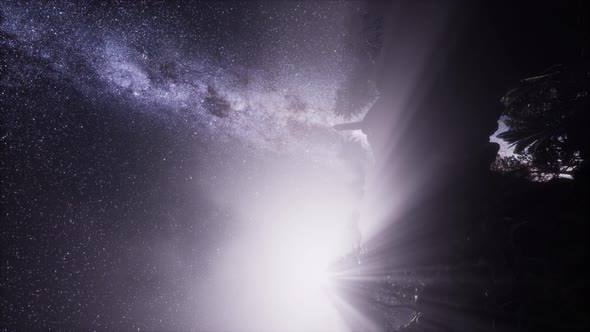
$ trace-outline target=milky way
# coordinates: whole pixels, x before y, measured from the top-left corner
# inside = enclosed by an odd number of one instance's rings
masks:
[[[336,89],[346,73],[359,61],[346,53],[343,33],[344,17],[354,10],[353,6],[342,3],[311,4],[307,2],[300,3],[266,4],[203,3],[187,8],[164,3],[127,6],[123,3],[79,5],[49,2],[32,9],[9,2],[4,8],[2,29],[9,47],[19,50],[27,59],[21,59],[23,66],[13,65],[5,69],[18,71],[5,76],[3,83],[12,86],[38,84],[39,76],[51,76],[68,81],[90,98],[113,98],[124,100],[134,111],[147,112],[166,121],[184,121],[204,135],[211,135],[217,141],[235,137],[259,148],[277,149],[288,148],[317,149],[318,137],[336,139],[326,128],[341,121],[332,111]]]
[[[226,328],[223,307],[234,313],[240,309],[208,288],[226,251],[236,250],[235,240],[243,226],[257,221],[241,212],[240,208],[262,201],[281,202],[265,181],[292,178],[281,185],[287,188],[301,179],[298,195],[318,196],[318,190],[306,187],[305,181],[323,181],[344,192],[349,187],[340,180],[358,176],[342,159],[343,142],[357,142],[367,149],[363,135],[335,132],[333,124],[356,119],[344,118],[334,111],[337,92],[350,73],[371,61],[350,48],[350,19],[363,15],[360,5],[348,2],[198,2],[190,5],[167,2],[82,1],[78,2],[49,1],[35,2],[3,1],[0,7],[0,62],[2,202],[3,208],[1,286],[7,297],[0,302],[5,318],[0,326],[10,329],[46,329],[205,330]],[[209,303],[215,302],[220,316],[212,318]],[[302,168],[316,175],[310,180],[301,178]],[[370,106],[370,102],[359,109],[358,117]],[[243,262],[255,256],[247,255],[236,258]]]

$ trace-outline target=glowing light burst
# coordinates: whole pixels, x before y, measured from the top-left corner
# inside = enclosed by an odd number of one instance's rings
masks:
[[[337,307],[330,268],[337,261],[352,251],[354,243],[348,222],[358,205],[358,197],[351,192],[349,173],[341,163],[316,164],[307,160],[303,161],[283,160],[264,168],[262,179],[257,179],[254,185],[230,190],[243,190],[253,194],[236,195],[238,202],[231,202],[232,206],[237,206],[243,223],[236,227],[236,234],[230,246],[221,253],[214,273],[204,292],[208,296],[206,312],[209,319],[215,319],[211,326],[217,330],[264,331],[348,331],[347,325]]]

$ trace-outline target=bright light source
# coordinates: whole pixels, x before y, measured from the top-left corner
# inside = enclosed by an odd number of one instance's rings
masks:
[[[355,197],[350,191],[345,173],[314,168],[307,169],[295,164],[281,164],[268,171],[266,181],[259,182],[257,187],[247,189],[256,192],[254,199],[242,200],[240,214],[246,222],[237,228],[235,239],[225,253],[220,256],[216,271],[206,289],[208,295],[206,312],[208,317],[220,317],[212,323],[215,330],[265,331],[344,331],[348,330],[333,301],[329,271],[330,266],[353,249],[353,243],[349,235],[349,219],[356,206]]]
[[[309,250],[299,250],[299,253],[294,252],[295,255],[291,255],[287,265],[286,263],[284,277],[286,283],[291,285],[294,290],[305,293],[310,292],[324,292],[329,285],[328,267],[330,262],[326,253],[318,252],[314,253]]]
[[[299,270],[294,273],[294,280],[298,287],[299,288],[305,291],[321,291],[323,288],[328,286],[329,279],[325,268],[312,262],[308,264],[303,264]]]

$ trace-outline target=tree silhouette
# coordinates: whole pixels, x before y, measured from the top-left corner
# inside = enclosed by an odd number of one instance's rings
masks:
[[[546,180],[566,175],[572,176],[582,163],[587,153],[587,133],[583,124],[587,122],[588,116],[588,71],[586,65],[576,65],[570,66],[556,65],[551,67],[539,75],[521,80],[519,86],[507,92],[501,100],[505,107],[503,117],[508,130],[496,136],[513,146],[518,163],[511,162],[497,163],[496,168],[504,172],[513,172],[513,166],[520,168],[524,165],[528,166],[529,173],[539,174],[533,179]]]
[[[334,107],[334,112],[349,120],[358,115],[374,101],[378,94],[372,77],[376,60],[380,53],[383,44],[384,22],[383,14],[378,12],[370,12],[365,8],[361,14],[353,15],[344,39],[344,44],[353,60],[350,69],[345,78],[340,84],[336,93],[336,99]]]

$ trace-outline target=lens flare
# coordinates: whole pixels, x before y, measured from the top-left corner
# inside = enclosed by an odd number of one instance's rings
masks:
[[[352,251],[355,240],[350,229],[351,219],[358,207],[358,198],[350,188],[350,173],[344,166],[337,163],[317,164],[302,159],[298,161],[280,162],[266,166],[262,177],[254,186],[234,184],[226,190],[233,192],[238,201],[227,202],[236,208],[242,224],[236,225],[233,240],[220,255],[214,266],[211,282],[199,294],[202,303],[208,303],[203,310],[212,321],[211,326],[217,330],[266,331],[348,331],[347,327],[336,305],[334,297],[331,266]],[[220,201],[231,196],[220,193]]]

